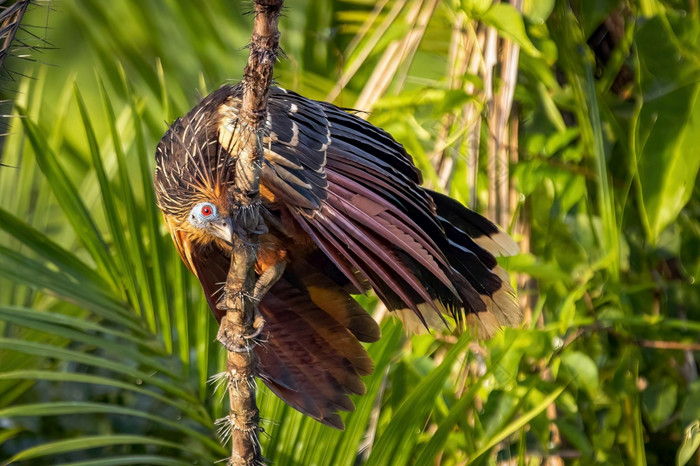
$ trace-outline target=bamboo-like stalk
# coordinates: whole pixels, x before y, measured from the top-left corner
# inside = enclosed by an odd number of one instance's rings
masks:
[[[462,79],[466,71],[468,60],[472,46],[469,42],[470,37],[465,32],[466,15],[462,13],[457,16],[453,25],[447,63],[448,84],[450,89],[459,89],[462,85]],[[455,122],[455,114],[449,113],[443,117],[439,135],[436,141],[434,151],[430,158],[434,160],[439,157],[435,165],[438,178],[438,184],[442,189],[449,190],[449,186],[453,173],[454,163],[459,150],[462,146],[462,137],[455,148],[447,148],[447,143],[451,129]]]
[[[510,221],[509,194],[509,163],[508,126],[511,114],[516,83],[519,58],[519,46],[512,41],[503,39],[501,50],[501,77],[502,85],[499,93],[495,98],[494,111],[492,117],[492,140],[494,144],[495,170],[494,189],[497,196],[497,211],[498,215],[494,217],[503,227],[507,226]],[[517,10],[522,11],[522,0],[514,0],[510,2]]]
[[[357,72],[388,30],[405,6],[407,0],[400,0],[395,3],[386,15],[381,23],[358,52],[356,57],[338,79],[336,86],[332,89],[326,97],[326,101],[334,101],[340,94],[343,89]],[[344,53],[344,56],[350,57],[376,20],[379,18],[379,14],[383,9],[385,2],[381,2],[375,5],[373,14],[368,17],[367,20],[358,33],[353,39]]]
[[[434,150],[435,155],[440,155],[439,162],[436,166],[439,186],[443,189],[448,190],[454,172],[455,162],[462,150],[466,145],[466,153],[470,206],[475,209],[476,189],[476,175],[478,167],[478,153],[481,122],[477,104],[469,102],[463,107],[458,119],[448,115],[445,119],[445,125]],[[464,79],[465,74],[476,75],[483,60],[482,53],[485,38],[483,30],[477,34],[474,29],[474,23],[463,14],[457,17],[453,30],[448,61],[448,69],[450,88],[454,89],[463,88],[466,93],[473,94],[477,91],[474,82]],[[450,154],[446,148],[449,133],[453,132],[449,126],[458,126],[456,132],[464,134],[455,145]]]
[[[488,112],[490,118],[494,113],[495,101],[493,89],[494,89],[494,73],[495,67],[498,61],[498,44],[499,40],[497,32],[494,28],[488,27],[486,34],[486,40],[484,50],[484,68],[483,72],[484,86],[484,90]],[[497,195],[495,179],[496,179],[496,160],[495,156],[496,150],[495,142],[493,138],[489,138],[487,146],[488,146],[487,174],[489,182],[488,191],[488,217],[495,220],[497,213]]]
[[[227,312],[221,322],[218,338],[228,349],[226,374],[230,407],[230,414],[220,422],[223,432],[231,434],[232,450],[228,465],[239,466],[264,464],[259,439],[259,413],[256,403],[255,378],[257,371],[257,361],[252,347],[256,344],[255,336],[263,326],[262,318],[256,318],[256,305],[253,299],[255,284],[255,263],[257,255],[258,236],[265,228],[260,213],[259,178],[263,153],[262,136],[266,114],[268,95],[279,45],[279,32],[277,26],[283,0],[255,0],[255,16],[253,32],[251,38],[249,60],[244,72],[243,85],[244,91],[239,113],[242,140],[244,144],[236,162],[235,181],[229,201],[236,210],[235,218],[238,234],[233,236],[233,245],[230,268],[224,290],[225,296],[222,307]]]
[[[406,21],[409,25],[409,29],[405,36],[400,40],[393,41],[387,48],[354,105],[356,108],[366,111],[371,111],[375,103],[385,94],[395,77],[400,66],[406,62],[410,62],[424,36],[428,23],[439,3],[437,0],[425,0],[413,3],[406,15]],[[397,84],[398,89],[402,86],[403,81],[399,80]]]
[[[469,206],[476,211],[477,207],[477,200],[479,152],[481,133],[481,118],[476,118],[477,114],[476,107],[472,105],[463,109],[463,120],[468,124],[473,121],[475,122],[469,126],[467,141],[467,184],[469,188]],[[486,39],[486,33],[483,27],[476,34],[475,50],[472,54],[472,60],[469,67],[469,72],[475,75],[483,61],[482,50],[484,50]],[[473,84],[470,84],[471,88],[467,88],[467,92],[473,92],[475,88]]]

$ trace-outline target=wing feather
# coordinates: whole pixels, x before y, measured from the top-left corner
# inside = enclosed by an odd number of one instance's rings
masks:
[[[371,373],[373,366],[371,359],[359,342],[358,337],[366,341],[376,340],[379,335],[378,325],[357,304],[342,287],[321,276],[311,265],[288,271],[272,287],[257,306],[265,320],[265,341],[254,349],[260,360],[259,374],[266,385],[292,407],[332,427],[342,428],[342,422],[336,411],[341,410],[352,410],[354,406],[347,395],[365,393],[365,388],[360,376]],[[203,246],[188,242],[181,233],[176,244],[183,260],[199,279],[210,307],[219,321],[224,314],[216,308],[228,271],[229,258],[214,246]]]
[[[304,169],[293,172],[296,178],[310,180],[313,174],[324,173],[327,186],[314,185],[310,189],[320,204],[313,208],[291,201],[284,206],[308,235],[357,289],[361,289],[357,274],[364,277],[390,309],[411,309],[424,324],[423,311],[452,312],[460,319],[462,314],[493,312],[497,317],[483,317],[483,322],[492,320],[501,324],[511,324],[515,321],[511,288],[496,270],[495,254],[511,254],[518,249],[511,239],[490,222],[447,197],[422,188],[420,173],[403,147],[386,132],[330,104],[311,101],[288,91],[271,92],[270,128],[287,127],[274,132],[282,136],[269,147],[276,157],[289,153]],[[317,152],[310,156],[307,148],[302,152],[296,143],[314,131],[321,137],[309,140],[319,144],[328,134],[328,142],[314,148],[325,153],[322,164]],[[287,184],[274,182],[276,198],[285,197],[285,189],[293,194],[300,191],[298,180],[287,177]]]

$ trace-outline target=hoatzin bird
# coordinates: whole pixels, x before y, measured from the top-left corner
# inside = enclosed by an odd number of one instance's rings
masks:
[[[328,425],[341,429],[343,425],[337,411],[354,409],[348,394],[362,394],[366,389],[360,377],[371,373],[373,364],[360,342],[375,342],[381,335],[377,324],[351,296],[373,289],[389,310],[397,312],[409,330],[447,324],[444,313],[461,323],[473,324],[480,336],[489,336],[502,325],[518,325],[522,315],[505,272],[498,265],[494,256],[515,254],[517,245],[491,222],[444,195],[421,187],[421,175],[404,148],[383,130],[329,103],[314,101],[280,88],[271,88],[269,97],[260,185],[262,216],[268,232],[261,234],[256,265],[256,297],[258,310],[265,321],[262,343],[256,346],[260,377],[269,388],[292,407]],[[228,189],[233,184],[242,87],[225,85],[210,95],[185,116],[176,120],[157,146],[155,180],[158,203],[182,260],[199,279],[211,309],[219,322],[224,314],[217,307],[229,269],[232,236],[237,234]]]

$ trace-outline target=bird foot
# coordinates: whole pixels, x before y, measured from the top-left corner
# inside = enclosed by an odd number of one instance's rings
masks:
[[[233,322],[228,313],[222,318],[219,330],[217,334],[217,339],[228,351],[240,353],[251,351],[257,343],[257,339],[262,332],[264,325],[264,320],[257,310],[253,324],[254,331],[248,335],[244,333],[245,329],[243,325]]]
[[[265,234],[270,232],[264,220],[260,214],[260,209],[262,204],[259,200],[250,204],[238,206],[234,219],[234,233],[238,235],[246,246],[252,246],[258,244],[252,240],[253,237]]]

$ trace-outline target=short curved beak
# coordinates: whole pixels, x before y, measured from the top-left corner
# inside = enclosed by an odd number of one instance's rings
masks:
[[[211,221],[210,228],[211,233],[227,242],[227,243],[232,244],[233,230],[233,220],[229,217],[225,217],[212,222]]]

